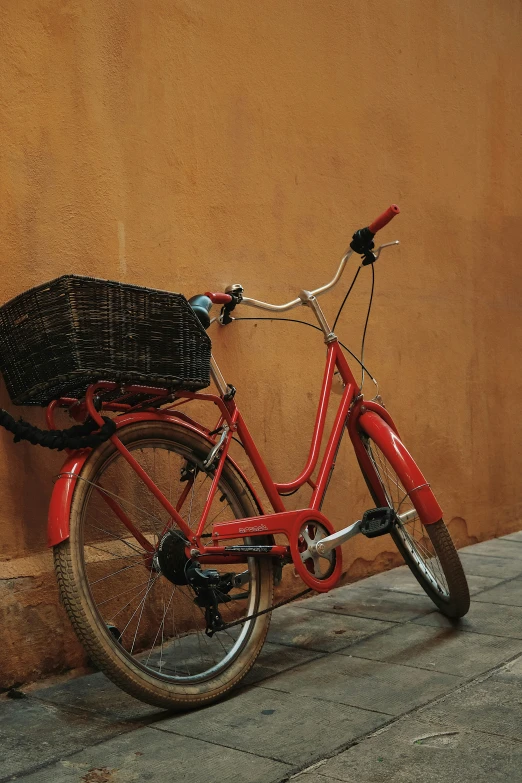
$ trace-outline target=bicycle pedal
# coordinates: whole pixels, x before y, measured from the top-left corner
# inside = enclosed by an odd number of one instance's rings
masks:
[[[369,538],[373,538],[390,533],[396,523],[396,514],[393,508],[386,507],[367,510],[364,514],[361,522],[360,531],[363,535]]]

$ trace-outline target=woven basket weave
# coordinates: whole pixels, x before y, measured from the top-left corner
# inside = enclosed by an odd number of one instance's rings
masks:
[[[44,405],[61,396],[81,398],[89,384],[101,380],[141,384],[194,391],[209,386],[210,340],[185,298],[179,294],[87,277],[67,275],[24,292],[0,308],[0,367],[13,403],[23,405]]]

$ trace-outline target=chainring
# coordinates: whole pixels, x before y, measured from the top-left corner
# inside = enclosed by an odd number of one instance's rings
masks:
[[[306,511],[299,518],[290,539],[290,549],[294,566],[298,574],[308,587],[318,592],[327,592],[336,585],[340,577],[342,568],[342,556],[340,547],[335,548],[326,555],[320,555],[315,549],[316,544],[322,539],[334,533],[334,528],[326,517],[319,512],[310,512]]]

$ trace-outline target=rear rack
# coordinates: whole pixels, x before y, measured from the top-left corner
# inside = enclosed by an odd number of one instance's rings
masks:
[[[144,410],[156,409],[169,403],[182,404],[189,401],[190,397],[177,401],[177,395],[183,398],[183,392],[172,392],[165,388],[130,384],[118,384],[113,382],[101,381],[96,385],[96,399],[98,410],[105,412],[111,412],[119,414]],[[83,421],[88,414],[86,401],[71,397],[61,397],[48,403],[46,413],[47,423],[50,429],[55,429],[54,416],[56,409],[67,409],[72,418],[78,421]]]

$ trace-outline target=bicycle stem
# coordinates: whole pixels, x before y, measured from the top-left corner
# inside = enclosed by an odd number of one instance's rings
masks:
[[[330,328],[320,307],[314,294],[314,293],[306,291],[301,291],[299,297],[303,305],[306,305],[310,307],[314,313],[319,323],[325,337],[325,343],[328,344],[338,338]]]

